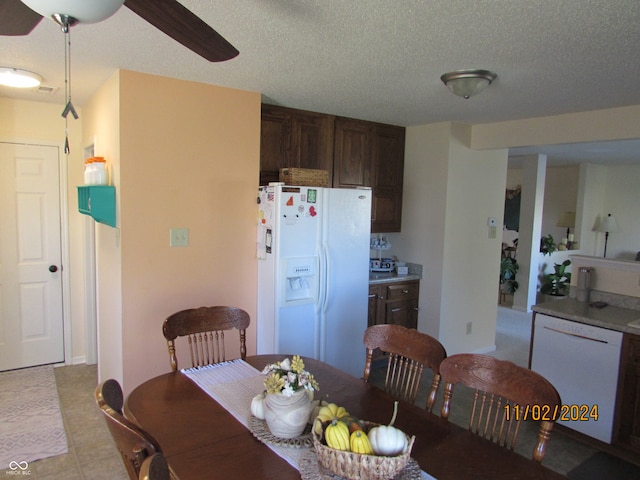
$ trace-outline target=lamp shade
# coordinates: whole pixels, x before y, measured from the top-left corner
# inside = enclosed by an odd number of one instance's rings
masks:
[[[574,228],[575,226],[575,219],[576,213],[574,212],[564,212],[558,221],[556,225],[558,227],[570,228]]]
[[[22,0],[24,4],[44,17],[48,18],[52,18],[54,14],[62,14],[72,17],[81,23],[96,23],[106,19],[115,13],[123,4],[125,0],[26,0]]]
[[[24,70],[8,67],[0,67],[0,85],[17,88],[32,88],[40,85],[42,78],[41,76],[35,73]]]
[[[596,231],[603,232],[619,232],[619,227],[615,218],[615,217],[609,214],[603,218],[598,227]]]
[[[441,76],[442,82],[456,95],[468,99],[472,96],[481,92],[493,82],[497,76],[496,74],[487,70],[471,69],[466,70],[459,70],[447,73]]]

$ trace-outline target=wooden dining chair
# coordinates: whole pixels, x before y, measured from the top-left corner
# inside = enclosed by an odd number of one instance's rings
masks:
[[[99,385],[95,391],[95,398],[98,406],[103,414],[110,432],[123,461],[131,480],[139,480],[140,471],[144,460],[162,450],[153,437],[137,425],[126,418],[122,415],[123,399],[123,393],[120,385],[115,379],[109,379]]]
[[[508,361],[500,360],[487,355],[473,354],[456,354],[445,359],[440,366],[440,372],[445,386],[441,417],[448,419],[450,411],[454,385],[462,384],[475,390],[468,425],[469,430],[504,447],[514,450],[522,421],[532,420],[540,423],[537,439],[532,455],[533,461],[542,462],[548,441],[561,405],[560,397],[553,385],[542,376],[537,373]]]
[[[182,310],[173,314],[164,321],[163,328],[163,334],[167,341],[172,371],[177,371],[178,367],[175,342],[177,337],[187,337],[191,356],[192,367],[198,367],[222,362],[226,360],[224,341],[224,331],[235,329],[239,330],[240,348],[240,358],[246,359],[246,330],[250,323],[249,313],[239,308],[226,306],[213,306]]]
[[[156,452],[156,453],[146,458],[143,462],[140,471],[139,480],[169,480],[172,478],[170,472],[169,467],[164,456],[161,452]]]
[[[400,399],[415,403],[423,371],[426,366],[433,371],[433,378],[426,404],[427,411],[431,411],[434,405],[440,381],[439,365],[446,356],[446,350],[438,340],[426,334],[398,325],[382,324],[372,326],[366,329],[363,340],[367,350],[363,379],[368,382],[370,377],[374,351],[378,349],[385,354],[387,363],[384,386],[385,390]]]

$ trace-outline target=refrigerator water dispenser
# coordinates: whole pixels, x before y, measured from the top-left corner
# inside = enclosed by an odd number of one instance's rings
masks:
[[[316,303],[318,295],[318,257],[301,257],[299,258],[287,258],[284,263],[283,274],[284,278],[282,283],[283,287],[282,297],[282,306],[286,306],[310,303]]]

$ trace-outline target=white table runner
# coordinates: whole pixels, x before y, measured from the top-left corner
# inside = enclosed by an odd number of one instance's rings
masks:
[[[218,364],[197,368],[184,369],[180,370],[222,406],[247,428],[249,428],[249,419],[251,415],[250,406],[253,397],[264,390],[263,380],[264,376],[261,372],[241,359],[238,359]],[[267,444],[269,448],[299,471],[301,461],[308,452],[309,448],[293,448]],[[423,471],[423,480],[436,480]]]

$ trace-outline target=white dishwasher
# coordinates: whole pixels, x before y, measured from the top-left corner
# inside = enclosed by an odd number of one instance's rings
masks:
[[[535,317],[535,323],[531,363],[531,369],[541,374],[553,384],[559,393],[563,405],[558,422],[574,430],[607,443],[611,443],[612,437],[622,338],[621,332],[588,325],[537,313]],[[596,412],[597,420],[593,419]]]

